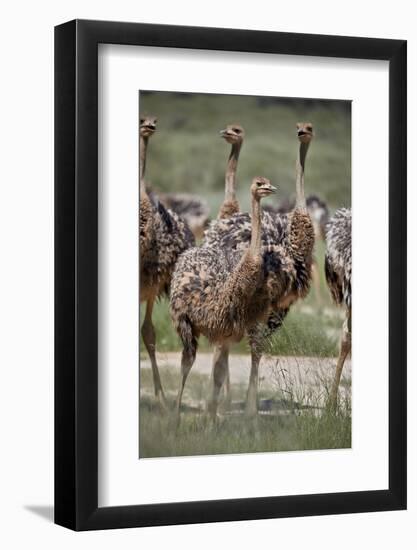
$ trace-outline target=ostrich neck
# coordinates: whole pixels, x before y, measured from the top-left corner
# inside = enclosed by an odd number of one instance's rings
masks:
[[[236,197],[236,177],[237,165],[240,151],[241,147],[241,143],[233,143],[226,170],[225,181],[225,199],[229,201],[234,201]]]
[[[140,176],[139,197],[140,222],[143,232],[145,225],[152,223],[153,215],[153,210],[146,186],[144,177],[146,164],[146,157],[148,142],[148,138],[140,136],[139,161],[139,178]],[[149,237],[149,229],[147,232]]]
[[[304,173],[305,161],[309,145],[310,144],[300,143],[299,152],[296,165],[296,205],[290,216],[290,220],[289,243],[292,255],[300,260],[310,262],[314,244],[314,229],[306,207],[306,203],[304,191]]]
[[[260,200],[253,198],[252,201],[252,225],[251,240],[250,244],[249,251],[252,257],[258,256],[260,251],[261,245],[261,211]]]
[[[139,151],[140,155],[139,160],[139,165],[140,187],[140,191],[142,198],[146,194],[146,190],[144,178],[146,165],[147,148],[148,144],[148,138],[141,135],[140,136]]]
[[[259,278],[262,273],[262,258],[260,252],[261,245],[260,218],[261,210],[259,201],[252,198],[252,231],[250,244],[236,268],[232,271],[224,288],[224,299],[218,300],[229,310],[231,306],[235,316],[241,317],[247,319],[248,310],[255,292],[259,286]]]
[[[306,208],[305,192],[304,187],[304,180],[305,160],[307,155],[309,144],[307,143],[300,143],[299,151],[296,163],[296,209],[302,209]]]

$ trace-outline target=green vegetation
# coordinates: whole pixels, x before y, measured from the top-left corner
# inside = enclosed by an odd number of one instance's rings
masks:
[[[238,195],[243,208],[248,209],[249,203],[248,184],[255,175],[266,176],[279,187],[278,198],[294,194],[294,168],[297,146],[295,131],[296,121],[311,120],[315,129],[315,137],[308,159],[306,185],[307,194],[315,193],[325,199],[332,208],[350,205],[351,158],[351,136],[350,103],[339,101],[318,101],[282,99],[271,100],[247,96],[224,96],[205,94],[141,93],[140,108],[142,113],[151,113],[158,117],[158,130],[152,141],[148,156],[147,175],[154,188],[166,191],[188,191],[200,194],[209,200],[215,214],[222,198],[224,186],[224,171],[230,146],[219,137],[219,131],[229,123],[238,122],[245,128],[246,135],[239,161],[238,174]]]
[[[266,396],[273,405],[273,412],[259,415],[258,419],[249,419],[245,417],[242,410],[236,410],[236,406],[233,414],[222,415],[215,426],[209,422],[203,410],[202,405],[209,386],[209,377],[192,372],[187,383],[187,401],[194,404],[183,407],[180,428],[176,428],[173,414],[162,415],[156,407],[151,395],[152,383],[149,368],[141,371],[142,389],[140,411],[141,424],[140,437],[140,458],[170,456],[182,456],[229,453],[240,453],[351,448],[351,418],[350,399],[346,398],[340,403],[336,412],[332,412],[324,407],[320,395],[322,388],[328,381],[320,381],[315,390],[308,389],[308,405],[302,405],[294,399],[302,397],[303,387],[291,392],[291,387],[296,384],[292,380],[284,386],[277,380],[277,385],[260,391],[260,403]],[[177,386],[178,376],[175,368],[161,369],[162,379],[168,394],[173,395]],[[233,388],[234,396],[241,400],[235,403],[243,407],[246,386],[242,384]]]

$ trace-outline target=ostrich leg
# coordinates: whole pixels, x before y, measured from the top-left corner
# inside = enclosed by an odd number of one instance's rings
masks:
[[[165,410],[167,406],[161,382],[158,368],[156,360],[155,347],[155,332],[152,320],[152,314],[155,298],[153,297],[147,300],[145,317],[142,326],[141,331],[144,343],[150,358],[152,371],[155,395],[161,406]]]
[[[230,366],[229,368],[229,350],[225,350],[222,358],[225,371],[225,377],[223,385],[224,391],[224,395],[223,399],[221,403],[219,401],[219,408],[226,412],[230,410],[232,400],[231,397]],[[214,363],[215,364],[216,351],[215,350],[213,360],[212,371],[210,379],[210,386],[212,389]]]
[[[181,377],[180,382],[179,389],[176,402],[176,409],[177,427],[179,426],[180,420],[180,414],[182,398],[183,393],[186,381],[189,373],[195,361],[196,355],[197,347],[195,343],[191,347],[189,346],[185,347],[182,352],[181,365]]]
[[[231,390],[230,373],[230,369],[228,361],[228,356],[227,354],[226,360],[226,364],[225,368],[226,370],[224,386],[225,388],[225,395],[224,408],[229,411],[231,404],[232,400],[231,395]]]
[[[347,356],[351,350],[351,310],[347,309],[346,318],[343,324],[340,346],[339,356],[336,367],[335,375],[332,386],[330,394],[330,408],[335,409],[337,404],[338,390],[340,382],[342,372],[345,360]]]
[[[259,342],[251,342],[251,368],[245,410],[245,414],[250,417],[255,417],[258,412],[258,399],[257,395],[258,391],[259,365],[262,355],[262,347]]]
[[[216,419],[220,392],[228,373],[228,359],[229,347],[225,344],[218,344],[215,348],[213,359],[212,379],[211,383],[212,383],[211,395],[208,402],[207,409],[209,415],[214,422]]]
[[[322,300],[320,282],[320,275],[318,269],[317,263],[314,261],[312,265],[311,271],[312,279],[315,290],[316,300],[319,306],[322,306]]]
[[[266,325],[260,324],[255,325],[248,333],[251,350],[251,369],[245,410],[246,416],[253,416],[257,415],[258,409],[258,401],[257,397],[258,387],[259,365],[265,345],[271,336],[280,329],[289,310],[288,307],[284,309],[280,309],[270,314]]]

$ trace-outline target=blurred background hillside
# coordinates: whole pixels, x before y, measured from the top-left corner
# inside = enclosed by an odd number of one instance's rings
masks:
[[[338,101],[280,98],[159,92],[140,92],[140,110],[142,114],[152,114],[158,118],[158,130],[151,142],[148,156],[147,177],[155,190],[176,192],[185,191],[201,194],[209,201],[214,218],[224,193],[224,173],[230,147],[218,134],[229,123],[240,123],[244,128],[246,134],[238,165],[238,196],[243,209],[247,210],[249,203],[248,185],[254,175],[261,175],[270,178],[273,183],[279,186],[279,193],[270,202],[294,194],[295,171],[294,166],[298,144],[294,125],[299,121],[311,121],[315,129],[315,138],[311,146],[306,167],[306,194],[316,194],[325,199],[332,211],[341,206],[350,206],[351,152],[351,103],[347,101]]]

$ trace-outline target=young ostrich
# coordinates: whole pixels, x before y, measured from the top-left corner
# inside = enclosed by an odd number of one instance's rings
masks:
[[[351,349],[351,275],[352,269],[351,246],[351,210],[343,208],[337,210],[327,225],[326,239],[327,245],[325,259],[325,269],[326,279],[333,299],[336,304],[345,306],[345,319],[343,324],[340,345],[340,349],[333,383],[330,394],[330,405],[334,408],[337,402],[338,389],[345,360]]]
[[[296,165],[296,202],[293,211],[286,215],[263,213],[262,226],[263,261],[265,276],[265,287],[268,293],[270,305],[270,314],[266,323],[258,323],[250,327],[248,333],[251,350],[251,369],[246,406],[246,413],[251,416],[257,414],[257,390],[259,365],[265,341],[275,331],[280,328],[291,305],[297,300],[306,296],[309,290],[311,282],[314,241],[314,228],[307,209],[304,191],[304,180],[305,162],[309,146],[313,136],[313,128],[311,123],[297,123],[297,134],[300,145]],[[213,222],[206,234],[204,246],[217,250],[246,250],[251,234],[251,220],[247,213],[236,215],[229,219]],[[225,365],[228,352],[227,345],[223,344],[216,352],[214,362],[221,356]]]
[[[306,197],[306,206],[311,218],[313,224],[316,242],[320,240],[325,241],[326,226],[329,220],[329,210],[325,201],[316,195],[312,194]],[[295,199],[284,198],[276,205],[269,204],[265,206],[265,210],[273,214],[285,214],[291,211],[295,206]],[[319,304],[322,302],[321,295],[320,277],[317,264],[315,260],[313,260],[312,273],[312,281],[314,285],[317,300]]]
[[[202,239],[205,231],[209,223],[210,208],[206,200],[196,195],[187,193],[158,193],[158,197],[159,199],[165,207],[173,211],[185,221],[196,239]]]
[[[172,278],[170,305],[172,320],[183,344],[181,367],[181,379],[177,401],[177,414],[179,418],[182,396],[187,377],[195,359],[197,349],[198,337],[202,334],[215,344],[240,341],[248,327],[268,314],[267,294],[261,292],[264,285],[264,274],[261,244],[261,199],[276,191],[267,178],[257,177],[252,180],[251,188],[252,206],[252,232],[249,245],[244,252],[203,247],[193,248],[182,255],[179,259]],[[223,362],[219,361],[214,365],[212,394],[207,407],[212,418],[216,417],[219,394],[226,374]],[[256,293],[257,299],[253,299]]]
[[[307,196],[306,201],[306,206],[311,218],[313,224],[316,240],[320,239],[325,240],[326,226],[329,220],[329,210],[326,202],[318,196],[313,194]],[[286,214],[295,208],[295,199],[289,199],[288,197],[283,199],[276,205],[269,204],[264,206],[264,210],[272,214]]]
[[[217,219],[227,219],[240,212],[240,205],[236,196],[236,180],[238,159],[245,135],[243,127],[238,124],[228,124],[225,129],[220,131],[220,136],[233,146],[231,150],[226,168],[225,177],[225,193],[224,200],[219,209]],[[222,349],[215,348],[213,368],[219,357],[224,359],[226,372],[225,377],[225,388],[226,402],[229,406],[231,401],[230,372],[228,362],[228,353],[222,353]]]
[[[146,302],[146,311],[141,330],[144,343],[150,357],[155,394],[161,406],[165,408],[166,404],[156,360],[155,349],[155,332],[152,320],[152,313],[155,300],[168,292],[174,267],[179,255],[185,250],[194,244],[194,239],[188,227],[177,215],[167,209],[162,205],[153,201],[147,192],[144,178],[145,174],[147,150],[149,138],[155,133],[157,118],[149,117],[140,117],[140,170],[140,204],[139,223],[140,245],[140,302]]]
[[[223,219],[228,218],[240,212],[240,208],[239,203],[236,197],[236,181],[237,165],[245,134],[243,128],[237,124],[229,124],[224,130],[220,131],[220,136],[232,145],[226,169],[225,180],[225,195],[224,200],[219,210],[218,219]]]

